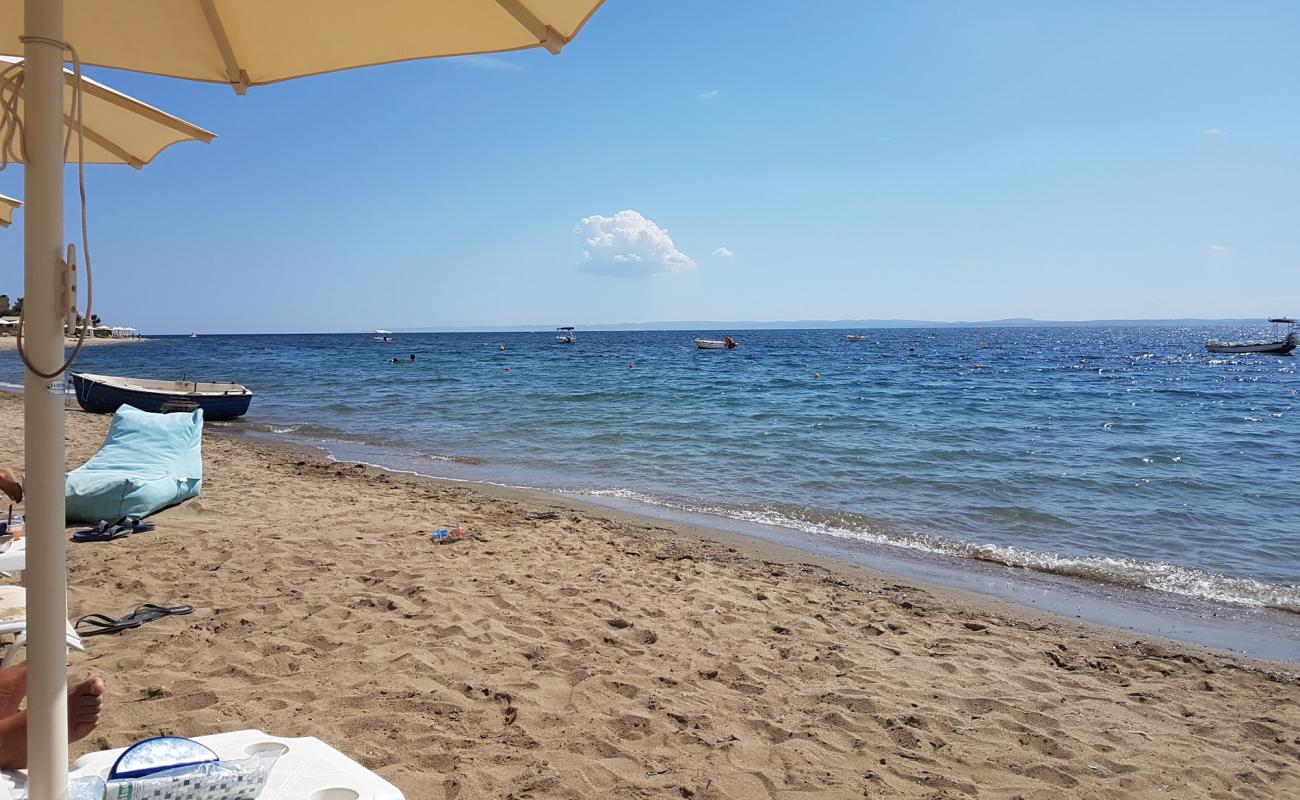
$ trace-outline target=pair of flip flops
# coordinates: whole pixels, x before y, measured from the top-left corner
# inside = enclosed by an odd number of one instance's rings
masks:
[[[82,638],[92,636],[119,632],[138,628],[146,623],[170,616],[191,614],[195,609],[189,605],[166,606],[152,603],[147,603],[138,607],[130,613],[120,618],[115,619],[103,614],[91,614],[83,616],[76,621],[74,628]]]
[[[155,526],[150,523],[143,522],[138,518],[126,516],[111,524],[105,520],[101,520],[95,528],[76,532],[72,534],[71,540],[80,543],[113,541],[130,535],[154,530]]]

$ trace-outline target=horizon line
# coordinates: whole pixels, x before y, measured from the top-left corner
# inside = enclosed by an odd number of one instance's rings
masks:
[[[732,327],[754,330],[831,330],[857,328],[893,328],[897,329],[933,327],[976,328],[1004,327],[1138,325],[1151,327],[1196,324],[1267,324],[1266,318],[1130,318],[1063,320],[1012,317],[990,320],[957,320],[953,321],[894,318],[885,319],[793,320],[669,320],[659,321],[588,323],[575,325],[579,330],[644,332],[662,330],[707,331],[723,330]],[[552,324],[496,325],[435,327],[431,326],[399,327],[393,329],[393,333],[522,333],[551,332],[558,327]],[[340,330],[206,332],[200,335],[245,336],[270,335],[349,335],[372,334],[376,328]],[[151,334],[157,336],[189,336],[185,332]]]

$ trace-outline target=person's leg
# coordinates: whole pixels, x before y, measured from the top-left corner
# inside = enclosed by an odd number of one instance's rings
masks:
[[[27,665],[25,661],[0,671],[0,720],[18,712],[20,706],[26,692]]]
[[[21,483],[18,476],[13,470],[6,468],[0,468],[0,491],[7,495],[15,502],[21,502],[23,497],[23,491]]]
[[[77,683],[70,688],[68,696],[68,729],[70,742],[78,741],[91,733],[97,725],[102,704],[103,682],[98,678],[88,678]],[[0,769],[25,769],[27,762],[27,711],[21,711],[0,719]]]

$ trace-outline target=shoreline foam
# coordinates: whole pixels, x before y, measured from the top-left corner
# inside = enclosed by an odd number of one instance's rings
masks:
[[[727,506],[690,499],[661,496],[630,489],[574,488],[517,484],[484,476],[463,478],[468,483],[533,490],[566,496],[608,497],[637,503],[655,516],[655,509],[716,518],[718,527],[729,521],[775,527],[801,533],[960,559],[966,559],[1124,588],[1166,593],[1201,601],[1251,608],[1264,608],[1290,614],[1300,614],[1300,586],[1270,583],[1247,577],[1218,573],[1163,561],[1036,551],[1031,549],[915,533],[852,514],[744,506]],[[319,447],[345,461],[358,461],[384,469],[436,479],[463,480],[434,470],[420,470],[402,462],[412,460],[397,447],[343,431],[306,424],[278,426],[253,422],[232,429],[266,434],[287,444]],[[419,454],[430,461],[477,466],[486,464],[483,460],[457,456]]]

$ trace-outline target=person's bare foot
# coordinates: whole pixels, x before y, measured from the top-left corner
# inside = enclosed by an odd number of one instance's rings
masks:
[[[21,502],[23,498],[23,491],[21,483],[18,477],[13,470],[6,468],[0,468],[0,491],[7,495],[15,502]]]
[[[75,742],[89,735],[97,725],[101,709],[104,686],[101,678],[88,678],[77,683],[70,688],[67,701],[69,742]],[[21,711],[0,719],[0,769],[21,769],[27,767],[27,735],[28,711]]]
[[[102,704],[102,696],[104,689],[103,681],[97,677],[84,679],[71,687],[68,696],[68,724],[69,742],[75,742],[89,735],[97,725]]]

